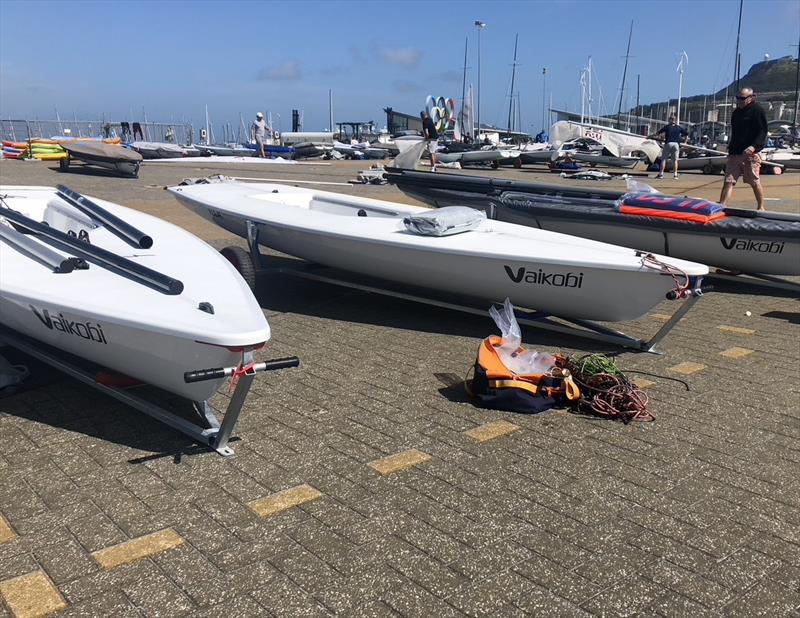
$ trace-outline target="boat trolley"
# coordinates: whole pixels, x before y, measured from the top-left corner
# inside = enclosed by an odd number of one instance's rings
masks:
[[[279,273],[362,291],[415,302],[481,316],[486,316],[486,308],[444,301],[420,295],[393,290],[326,275],[325,271],[334,269],[305,262],[306,268],[274,268],[266,264],[267,259],[259,250],[259,224],[250,220],[246,220],[248,253],[239,247],[229,247],[223,250],[252,287],[255,283],[255,275],[262,273]],[[711,286],[702,286],[699,278],[687,292],[682,303],[656,333],[648,339],[640,339],[590,320],[564,318],[533,310],[516,308],[517,321],[521,324],[533,328],[599,341],[635,351],[661,354],[655,348],[669,333],[704,294],[711,290]],[[242,263],[243,259],[233,259],[231,254],[225,252],[240,252],[248,255],[251,264]]]

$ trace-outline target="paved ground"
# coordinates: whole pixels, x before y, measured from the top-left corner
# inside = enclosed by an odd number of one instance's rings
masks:
[[[300,355],[302,368],[258,377],[237,429],[236,456],[230,460],[194,449],[182,436],[73,381],[33,364],[34,377],[26,388],[0,402],[0,616],[32,616],[55,610],[66,616],[643,616],[800,616],[800,309],[796,296],[727,283],[701,301],[661,346],[664,355],[622,354],[622,367],[644,372],[656,422],[626,425],[577,416],[564,411],[531,417],[487,411],[471,406],[460,383],[482,338],[495,330],[491,320],[272,275],[260,279],[259,298],[274,332],[267,356]],[[5,161],[0,163],[2,183],[51,185],[62,181],[78,190],[163,216],[220,246],[232,240],[178,205],[161,186],[213,171],[196,167],[145,166],[139,180],[56,172],[50,164]],[[346,183],[365,164],[339,163],[327,166],[243,167],[226,174]],[[800,211],[800,174],[765,178],[772,206],[790,212]],[[527,330],[523,338],[532,348],[569,353],[600,349],[586,341]],[[687,174],[662,185],[715,198],[721,178]],[[672,308],[667,303],[625,329],[640,336],[653,332]],[[403,200],[394,187],[332,187],[336,191]],[[505,170],[493,173],[536,180],[540,173]],[[735,192],[736,204],[750,204],[747,188]]]

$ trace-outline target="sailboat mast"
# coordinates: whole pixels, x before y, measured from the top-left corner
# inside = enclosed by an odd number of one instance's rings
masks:
[[[795,106],[794,110],[793,125],[793,135],[797,136],[797,131],[798,109],[800,101],[800,39],[797,48],[798,52],[796,72]]]
[[[515,37],[514,58],[512,68],[512,72],[511,85],[509,105],[508,122],[508,131],[510,134],[512,127],[512,111],[514,99],[515,71],[517,64],[517,55],[518,37],[517,33]]]
[[[739,89],[740,73],[739,59],[740,57],[739,51],[743,4],[743,0],[740,0],[740,3],[738,19],[738,25],[736,43],[735,63],[734,72],[734,80],[736,83],[736,93],[738,94]]]
[[[464,120],[464,115],[463,111],[466,103],[466,81],[467,65],[468,43],[468,35],[465,39],[465,44],[464,61],[462,77],[462,94],[460,112],[461,121],[461,125],[463,128]]]
[[[625,90],[625,85],[628,65],[628,61],[630,56],[630,51],[632,35],[633,19],[631,22],[627,47],[621,87],[620,91],[617,118],[617,128],[621,128],[621,109],[623,101],[623,97]]]

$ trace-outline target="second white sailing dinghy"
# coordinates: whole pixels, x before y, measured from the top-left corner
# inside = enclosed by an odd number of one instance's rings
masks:
[[[441,236],[431,236],[410,231],[422,227],[404,223],[423,213],[436,213],[429,209],[383,201],[267,183],[244,183],[226,180],[168,188],[179,200],[201,216],[234,233],[247,238],[247,221],[257,224],[260,244],[316,263],[387,280],[489,301],[501,301],[508,296],[516,306],[534,309],[564,318],[607,321],[628,321],[639,317],[667,297],[681,297],[695,289],[709,268],[701,264],[638,252],[627,248],[482,218],[467,231]]]

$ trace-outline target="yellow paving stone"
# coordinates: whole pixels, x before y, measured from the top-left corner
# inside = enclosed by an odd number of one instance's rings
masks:
[[[705,369],[706,365],[698,363],[690,362],[684,362],[669,368],[669,370],[678,373],[685,375],[696,373]]]
[[[672,317],[671,315],[659,313],[651,313],[653,314],[649,314],[649,318],[657,320],[662,321],[667,321],[671,319]]]
[[[111,570],[123,565],[157,554],[161,553],[179,546],[185,541],[172,529],[166,529],[161,531],[133,539],[120,544],[99,550],[92,553],[92,557],[106,570]]]
[[[428,461],[431,459],[430,455],[415,449],[411,449],[403,452],[370,462],[367,464],[380,474],[385,476],[389,474],[409,468]]]
[[[10,526],[4,518],[2,514],[0,514],[0,544],[13,540],[16,536],[15,532],[11,528]]]
[[[733,326],[723,325],[719,325],[717,328],[721,331],[734,334],[747,335],[747,336],[755,334],[757,332],[753,329],[745,328]]]
[[[322,497],[322,493],[310,485],[303,484],[272,494],[271,495],[248,503],[249,508],[260,517],[268,517]]]
[[[495,422],[487,423],[464,432],[467,436],[478,442],[482,443],[496,438],[504,436],[519,430],[519,426],[507,421],[502,420]]]
[[[64,609],[68,606],[63,598],[44,571],[40,570],[18,577],[0,582],[0,596],[6,604],[15,618],[39,618]]]
[[[655,382],[647,379],[641,378],[633,378],[633,383],[637,388],[642,389],[646,389],[651,387],[655,385]]]
[[[749,355],[753,353],[753,350],[748,349],[739,347],[733,347],[720,352],[720,355],[729,358],[736,359],[744,357]]]

